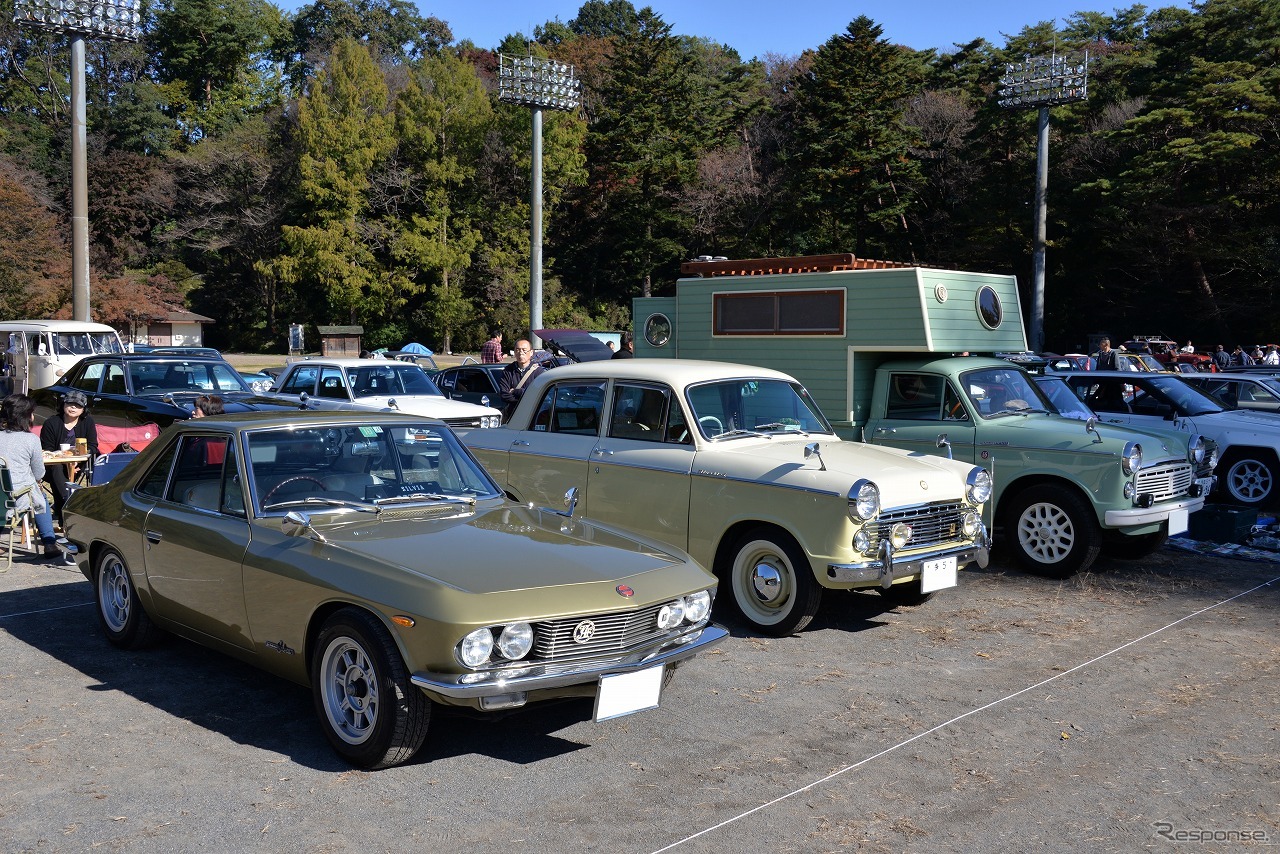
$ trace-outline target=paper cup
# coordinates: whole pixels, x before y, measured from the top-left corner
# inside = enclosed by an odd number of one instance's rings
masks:
[[[59,447],[60,451],[64,453],[70,451],[71,447],[70,443],[62,443]]]

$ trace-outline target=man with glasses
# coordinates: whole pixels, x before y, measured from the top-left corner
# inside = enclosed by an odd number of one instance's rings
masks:
[[[521,398],[534,378],[542,372],[543,368],[532,361],[533,349],[529,340],[521,339],[516,342],[515,351],[515,361],[504,368],[498,380],[498,389],[504,404],[503,410],[504,422],[508,421],[515,410]]]

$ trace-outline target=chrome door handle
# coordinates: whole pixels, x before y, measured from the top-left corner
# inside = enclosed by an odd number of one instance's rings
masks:
[[[593,448],[593,454],[601,456],[610,456],[614,455],[614,451],[604,448]]]
[[[875,431],[877,435],[882,434],[891,434],[896,433],[896,428],[877,427]]]
[[[144,533],[146,538],[150,543],[155,544],[159,542],[162,538],[162,534],[155,531],[149,530]]]
[[[530,445],[529,441],[525,440],[514,440],[511,445],[513,447],[526,447]]]

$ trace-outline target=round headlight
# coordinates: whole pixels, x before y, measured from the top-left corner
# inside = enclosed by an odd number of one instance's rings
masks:
[[[908,525],[904,523],[895,523],[891,531],[891,543],[895,549],[900,549],[906,546],[913,534],[912,528]]]
[[[987,469],[981,467],[972,469],[968,476],[966,492],[970,502],[977,504],[984,503],[990,499],[992,494],[992,477]]]
[[[981,528],[981,521],[977,512],[973,511],[967,511],[962,518],[962,529],[963,533],[966,538],[972,538],[976,536]]]
[[[1216,468],[1219,461],[1218,449],[1216,447],[1210,452],[1208,464],[1211,469]]]
[[[860,553],[866,553],[870,549],[871,543],[870,533],[865,527],[858,530],[854,537],[853,541],[855,550]]]
[[[1203,437],[1199,435],[1193,435],[1190,439],[1188,449],[1189,457],[1189,461],[1198,466],[1204,461],[1206,451]]]
[[[1140,469],[1143,458],[1141,444],[1130,442],[1125,445],[1122,467],[1125,475],[1131,475]]]
[[[533,644],[533,631],[530,623],[520,622],[507,625],[501,633],[497,641],[497,647],[500,654],[506,659],[517,660],[527,655]]]
[[[880,511],[880,500],[878,488],[875,484],[867,480],[859,480],[853,484],[848,494],[850,516],[855,521],[865,521],[875,517]]]
[[[462,639],[458,647],[458,657],[462,664],[469,667],[479,667],[488,661],[493,649],[493,636],[490,628],[481,628],[470,633]]]
[[[712,598],[709,591],[700,591],[685,598],[685,618],[692,624],[700,623],[708,617],[711,607]]]
[[[669,629],[675,627],[683,620],[684,614],[684,605],[683,600],[676,600],[675,602],[662,606],[657,616],[657,624],[659,629]]]

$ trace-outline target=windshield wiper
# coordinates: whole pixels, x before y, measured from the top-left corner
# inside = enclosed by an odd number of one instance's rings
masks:
[[[391,504],[406,503],[425,501],[441,501],[472,505],[476,504],[476,498],[469,496],[445,495],[437,493],[427,493],[423,492],[375,499],[375,503],[379,506]]]
[[[351,507],[362,512],[377,512],[377,508],[373,503],[357,499],[326,498],[314,496],[277,502],[264,506],[263,511],[270,510],[296,505],[317,505],[339,507]]]
[[[751,436],[771,439],[773,438],[771,434],[759,432],[756,430],[751,430],[739,428],[735,428],[723,432],[711,438],[718,440],[726,438],[738,438],[746,436]]]
[[[797,425],[789,424],[785,424],[781,422],[770,422],[772,423],[759,424],[755,426],[754,430],[759,431],[778,431],[790,433],[795,433],[806,437],[810,434]]]

